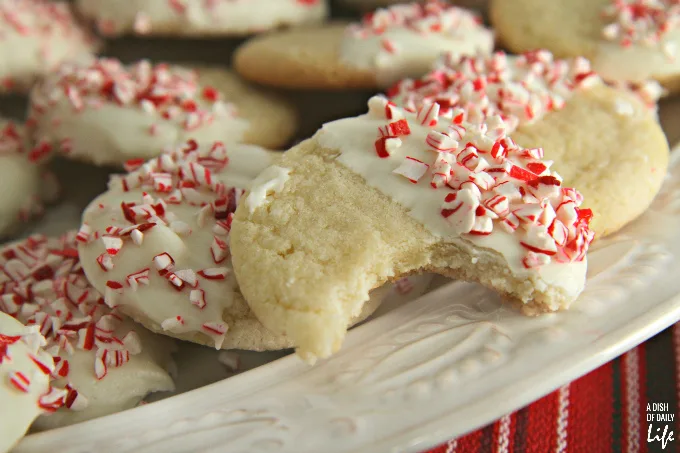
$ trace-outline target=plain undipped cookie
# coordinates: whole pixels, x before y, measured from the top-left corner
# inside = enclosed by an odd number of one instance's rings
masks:
[[[68,3],[44,0],[1,0],[0,5],[0,53],[2,61],[0,68],[0,92],[27,92],[35,81],[50,72],[62,62],[70,60],[80,60],[85,61],[92,58],[100,44],[88,33],[86,29],[80,26],[72,13]]]
[[[66,64],[35,87],[31,92],[29,120],[32,136],[37,144],[51,148],[72,158],[103,165],[108,164],[119,165],[131,159],[149,159],[160,153],[165,147],[183,143],[190,138],[213,141],[219,140],[251,143],[272,148],[283,146],[291,139],[297,126],[297,116],[292,107],[277,96],[252,87],[227,70],[203,67],[192,69],[162,64],[153,65],[146,60],[127,67],[115,59],[100,59],[85,65]]]
[[[529,148],[543,147],[546,158],[563,178],[566,185],[579,188],[585,199],[583,207],[592,208],[594,216],[590,226],[599,238],[615,232],[645,211],[659,190],[665,176],[669,157],[668,144],[657,118],[654,86],[643,85],[637,92],[605,86],[584,58],[555,60],[548,51],[534,51],[518,56],[510,56],[498,51],[492,57],[444,58],[431,73],[420,79],[401,81],[388,91],[393,101],[411,111],[416,111],[430,103],[437,103],[440,115],[451,118],[457,116],[476,123],[489,115],[500,114],[513,138],[520,145]]]
[[[605,0],[572,0],[568,2],[554,2],[539,0],[492,0],[490,7],[491,20],[503,45],[515,52],[522,52],[544,47],[559,57],[569,57],[584,56],[591,61],[595,70],[606,80],[639,82],[651,78],[657,80],[674,92],[680,87],[680,59],[674,55],[680,43],[680,33],[677,8],[670,6],[671,2],[664,0],[652,5],[632,5],[636,2]],[[636,28],[635,37],[630,37],[626,30],[632,27]],[[667,23],[668,32],[660,33],[663,23]]]
[[[0,278],[3,282],[0,300],[0,311],[15,317],[26,325],[37,325],[48,341],[44,348],[55,362],[50,385],[55,390],[49,400],[52,414],[40,418],[33,424],[38,430],[68,425],[133,408],[150,392],[173,390],[174,384],[166,369],[171,360],[170,355],[174,350],[174,343],[168,338],[154,335],[105,305],[103,297],[87,281],[78,260],[75,230],[58,238],[52,238],[36,235],[25,240],[4,246],[0,251]]]
[[[309,89],[339,89],[384,87],[404,77],[417,77],[427,72],[433,62],[444,52],[453,52],[463,55],[491,52],[493,45],[493,34],[481,24],[480,18],[470,11],[451,6],[438,0],[431,0],[423,4],[411,3],[378,10],[366,16],[361,23],[348,26],[342,24],[298,29],[257,37],[247,42],[237,50],[234,59],[235,69],[245,78],[262,84],[288,88]]]
[[[108,294],[107,302],[155,332],[198,343],[225,349],[271,350],[292,347],[292,341],[284,335],[271,333],[254,316],[241,294],[231,268],[229,236],[233,214],[244,190],[250,188],[252,181],[260,172],[274,163],[281,155],[254,146],[204,143],[192,142],[146,164],[125,176],[112,178],[109,191],[94,200],[84,212],[79,252],[86,274],[95,287]],[[378,307],[382,297],[377,295],[351,323],[361,321]]]
[[[281,27],[321,22],[327,17],[328,9],[326,0],[221,0],[207,1],[185,0],[127,0],[122,4],[116,0],[77,0],[76,4],[81,14],[93,21],[100,33],[106,36],[117,36],[125,34],[131,34],[147,36],[179,36],[186,37],[239,36],[262,32]]]
[[[593,212],[579,208],[583,197],[574,189],[563,187],[557,174],[548,170],[538,151],[521,148],[505,135],[503,122],[497,115],[478,125],[438,117],[436,103],[413,114],[391,104],[383,96],[370,99],[368,114],[326,124],[315,136],[283,154],[282,160],[261,174],[237,209],[231,232],[232,260],[240,288],[254,313],[268,329],[290,335],[303,358],[326,357],[338,350],[345,335],[347,320],[360,310],[371,289],[400,276],[427,271],[479,282],[496,290],[530,314],[567,308],[577,297],[585,285],[586,252],[594,233],[587,228]]]

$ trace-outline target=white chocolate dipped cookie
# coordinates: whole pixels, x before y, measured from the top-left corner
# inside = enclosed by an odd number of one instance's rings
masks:
[[[133,408],[150,392],[173,390],[174,384],[166,370],[174,344],[170,339],[152,334],[105,305],[103,298],[87,281],[78,260],[76,245],[76,230],[58,238],[47,238],[43,236],[32,236],[25,240],[5,246],[0,252],[0,280],[2,284],[0,310],[15,317],[26,325],[35,326],[48,339],[45,349],[54,359],[51,385],[64,391],[52,400],[53,414],[39,418],[34,425],[38,430],[67,425]]]
[[[583,56],[591,61],[594,69],[606,80],[640,82],[651,78],[657,80],[673,92],[680,88],[680,60],[676,54],[680,41],[680,5],[671,0],[648,1],[616,0],[571,0],[567,2],[547,2],[540,0],[491,0],[490,17],[502,43],[513,52],[522,52],[544,47],[560,58]]]
[[[127,67],[114,59],[100,59],[86,65],[65,64],[31,91],[29,122],[32,126],[32,135],[37,143],[54,149],[72,158],[92,162],[99,165],[123,163],[131,159],[147,160],[157,155],[164,147],[185,143],[189,138],[210,141],[231,139],[273,148],[285,145],[293,136],[297,123],[296,113],[289,105],[278,97],[249,86],[227,70],[203,67],[196,70],[163,64],[153,65],[146,60]]]
[[[473,12],[453,6],[439,0],[430,0],[422,4],[414,3],[392,6],[366,15],[360,23],[350,25],[336,24],[330,26],[287,31],[254,38],[238,49],[234,58],[235,69],[245,78],[262,84],[290,88],[344,89],[385,87],[405,77],[417,77],[427,72],[435,60],[445,51],[463,55],[490,53],[493,47],[493,33],[482,25],[478,16]]]
[[[79,250],[84,270],[95,287],[106,294],[107,303],[154,331],[185,340],[225,349],[271,350],[292,347],[292,342],[284,336],[271,333],[259,323],[242,297],[232,271],[228,241],[233,214],[244,190],[250,188],[252,180],[263,170],[278,160],[279,154],[249,145],[198,144],[192,141],[185,146],[172,150],[134,170],[130,174],[111,178],[109,191],[94,200],[84,213]],[[378,307],[381,298],[374,298],[362,313],[348,323],[361,321]]]
[[[41,157],[39,149],[29,149],[25,128],[13,122],[0,119],[0,195],[0,236],[4,236],[14,233],[20,225],[43,211],[42,203],[44,194],[41,189],[44,178],[40,167],[37,162]]]
[[[218,0],[206,1],[184,0],[127,0],[122,4],[116,0],[76,0],[76,6],[83,15],[93,21],[100,33],[106,36],[117,36],[128,34],[151,36],[203,37],[220,36],[242,36],[288,26],[294,26],[322,22],[328,15],[327,0]]]
[[[50,374],[54,369],[53,358],[42,349],[47,343],[37,326],[25,326],[11,316],[0,311],[0,453],[8,452],[25,434],[35,419],[43,414],[54,410],[53,401],[63,398],[65,392],[51,389]]]
[[[410,113],[389,103],[385,97],[372,97],[367,114],[326,124],[315,136],[285,153],[279,163],[262,173],[236,212],[231,231],[231,250],[234,269],[242,292],[256,316],[270,330],[291,336],[300,355],[307,360],[326,357],[339,350],[345,335],[347,320],[360,310],[371,289],[408,274],[430,271],[464,280],[475,281],[498,291],[529,314],[566,309],[578,296],[585,284],[587,248],[594,235],[588,226],[592,212],[579,208],[583,197],[574,189],[563,187],[560,179],[540,157],[541,149],[524,149],[506,135],[503,121],[495,116],[478,126],[439,117],[435,106]]]
[[[36,80],[49,73],[60,63],[70,60],[90,60],[99,46],[97,41],[84,30],[77,22],[71,11],[68,3],[43,0],[0,0],[0,47],[2,54],[2,65],[0,65],[0,92],[27,92]]]
[[[615,232],[636,218],[647,209],[660,189],[665,176],[669,157],[668,145],[655,113],[658,86],[655,82],[641,84],[634,94],[626,90],[605,87],[586,59],[555,60],[549,52],[543,50],[512,57],[500,52],[488,57],[443,58],[431,73],[418,80],[403,80],[387,91],[391,100],[412,113],[436,103],[439,116],[478,124],[496,114],[501,117],[507,130],[521,147],[544,149],[545,157],[562,176],[566,185],[579,188],[585,200],[583,204],[595,213],[590,226],[599,238]]]

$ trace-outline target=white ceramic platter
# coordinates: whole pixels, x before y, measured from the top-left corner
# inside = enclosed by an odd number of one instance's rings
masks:
[[[602,364],[680,319],[680,149],[674,150],[671,170],[663,189],[649,211],[623,231],[596,244],[589,255],[588,283],[585,292],[569,312],[529,319],[501,305],[496,295],[473,284],[449,283],[350,332],[342,351],[331,359],[310,367],[291,355],[225,380],[123,413],[66,428],[28,436],[16,447],[15,453],[50,452],[256,452],[332,453],[347,452],[418,452],[479,427],[521,407]]]

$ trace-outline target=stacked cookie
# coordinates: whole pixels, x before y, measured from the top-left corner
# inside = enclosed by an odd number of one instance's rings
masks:
[[[657,99],[665,92],[657,81],[673,90],[673,62],[656,57],[673,53],[675,6],[663,2],[635,15],[624,3],[560,6],[496,0],[491,3],[492,29],[485,25],[479,13],[439,0],[397,4],[379,8],[353,23],[327,22],[327,1],[271,0],[134,0],[123,5],[111,0],[78,0],[73,4],[87,25],[78,25],[68,6],[33,0],[10,14],[11,1],[3,2],[8,39],[41,40],[60,49],[50,60],[31,48],[29,59],[3,75],[5,89],[30,93],[25,124],[6,123],[0,135],[3,165],[0,230],[7,239],[58,197],[47,168],[53,165],[110,168],[106,191],[94,190],[75,225],[54,235],[34,235],[7,243],[0,251],[0,377],[0,399],[22,413],[10,422],[0,450],[9,448],[32,424],[36,430],[66,425],[135,407],[149,392],[173,390],[171,356],[179,340],[218,349],[275,350],[293,348],[309,363],[339,351],[348,328],[370,316],[388,294],[391,281],[407,293],[413,275],[432,273],[484,284],[528,316],[568,309],[585,287],[589,244],[618,231],[644,213],[660,189],[669,159],[668,143],[657,120]],[[100,43],[87,32],[88,24],[106,39],[191,38],[193,46],[222,46],[218,38],[261,34],[246,40],[234,54],[234,68],[146,60],[124,63],[116,58],[94,56]],[[332,91],[350,102],[359,115],[344,118],[316,102]],[[565,8],[566,27],[527,22],[526,8],[545,10],[546,18]],[[644,69],[616,66],[631,53],[650,59]],[[297,135],[301,116],[317,132]],[[297,113],[302,98],[313,101],[304,116]],[[517,54],[494,49],[498,41]],[[329,113],[334,121],[316,125]],[[569,19],[588,12],[588,20]]]

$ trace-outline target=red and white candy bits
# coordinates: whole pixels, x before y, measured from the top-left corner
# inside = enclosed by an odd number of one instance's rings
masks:
[[[93,20],[101,33],[109,37],[129,33],[140,35],[204,36],[213,35],[241,35],[265,31],[274,28],[320,21],[327,16],[327,0],[137,0],[123,4],[115,0],[78,0],[76,3],[81,13]]]
[[[428,70],[440,55],[445,52],[453,52],[459,55],[489,54],[493,47],[493,33],[484,27],[479,16],[471,11],[452,6],[448,3],[440,0],[429,0],[425,2],[417,2],[395,5],[377,10],[364,16],[361,22],[349,26],[341,47],[341,57],[344,63],[350,66],[374,72],[379,85],[385,86],[405,77],[419,76]]]
[[[84,213],[84,223],[77,238],[84,267],[93,284],[103,292],[107,304],[133,316],[140,322],[168,335],[221,347],[229,328],[227,321],[239,314],[249,313],[244,301],[236,296],[236,281],[232,274],[228,239],[234,212],[249,181],[271,164],[273,154],[255,146],[224,144],[220,142],[200,145],[193,140],[182,146],[169,149],[162,155],[145,163],[135,160],[127,163],[129,174],[111,178],[109,191],[93,201]]]
[[[91,160],[97,163],[121,163],[132,157],[151,157],[149,149],[157,153],[162,147],[177,143],[183,136],[210,137],[226,130],[238,139],[247,127],[247,121],[237,118],[234,106],[226,102],[217,87],[201,84],[197,71],[164,64],[154,65],[144,60],[128,67],[113,59],[98,59],[86,64],[63,64],[32,91],[30,102],[29,124],[38,145],[47,149],[58,147],[64,154]]]
[[[68,2],[57,2],[45,0],[1,0],[0,5],[0,48],[4,48],[2,68],[0,70],[0,91],[27,91],[36,80],[49,72],[57,65],[66,60],[91,58],[99,44],[78,24],[70,9]]]
[[[674,58],[677,50],[673,42],[663,42],[666,35],[671,31],[677,29],[680,24],[680,3],[676,0],[613,0],[603,12],[604,17],[611,22],[603,28],[603,35],[607,40],[618,41],[624,48],[639,44],[647,46],[653,46],[662,45],[662,49],[670,58]]]
[[[94,400],[104,407],[93,408],[93,416],[101,415],[101,411],[117,398],[127,401],[138,394],[139,385],[148,386],[150,391],[156,390],[157,378],[151,370],[153,360],[148,353],[143,354],[140,330],[145,337],[151,335],[138,328],[133,328],[130,321],[105,305],[103,296],[88,283],[78,259],[76,244],[77,232],[73,231],[59,238],[32,236],[25,240],[0,249],[0,311],[15,317],[28,326],[34,326],[46,339],[45,351],[54,358],[54,367],[48,370],[57,386],[66,388],[61,398],[54,398],[49,405],[55,410],[62,406],[75,411],[82,411],[88,408],[87,392],[100,392]],[[151,383],[133,382],[133,395],[127,395],[125,379],[140,379],[122,372],[111,379],[118,379],[117,385],[107,387],[118,389],[119,395],[101,395],[101,391],[108,386],[95,383],[105,379],[112,369],[124,366],[139,356],[133,367],[139,373],[140,364],[148,363],[145,374]],[[172,388],[172,382],[165,373],[166,384],[161,389]],[[168,354],[155,352],[163,356]]]
[[[35,418],[44,413],[53,411],[55,407],[61,403],[66,395],[65,391],[51,388],[50,377],[55,368],[52,357],[43,350],[46,343],[37,326],[25,326],[7,314],[0,312],[0,408],[0,451],[9,451],[13,444],[23,436]]]

